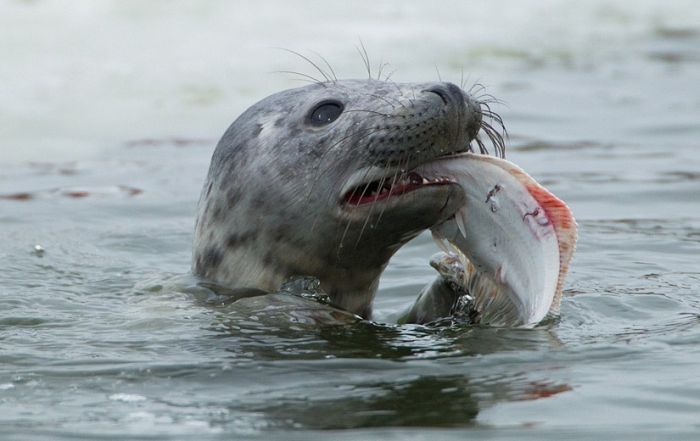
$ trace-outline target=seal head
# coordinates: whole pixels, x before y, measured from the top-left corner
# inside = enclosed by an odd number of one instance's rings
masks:
[[[289,276],[310,275],[318,278],[335,305],[368,318],[380,275],[395,251],[422,231],[450,218],[465,202],[463,189],[446,178],[425,179],[413,170],[420,165],[451,154],[469,151],[482,125],[481,103],[452,83],[397,83],[374,80],[345,80],[310,85],[273,94],[249,108],[228,128],[215,149],[200,200],[193,249],[193,273],[225,286],[275,291]]]

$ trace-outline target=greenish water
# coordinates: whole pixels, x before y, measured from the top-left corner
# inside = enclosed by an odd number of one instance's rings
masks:
[[[501,4],[456,2],[437,7],[422,3],[390,2],[352,6],[300,3],[99,2],[7,1],[0,3],[0,196],[0,360],[0,439],[445,439],[697,439],[700,435],[700,140],[700,11],[694,2],[623,2],[506,1]],[[323,52],[342,76],[362,76],[361,62],[353,46],[360,35],[374,57],[391,61],[399,81],[434,80],[437,66],[443,79],[479,81],[506,104],[498,107],[511,134],[508,156],[570,204],[580,223],[580,240],[567,285],[560,322],[534,330],[402,327],[381,324],[382,319],[412,301],[435,274],[426,262],[436,248],[424,235],[398,252],[382,280],[376,303],[377,323],[313,326],[217,303],[188,276],[195,206],[213,148],[220,134],[240,111],[271,92],[299,84],[273,70],[308,70],[302,63],[269,47],[278,46]]]

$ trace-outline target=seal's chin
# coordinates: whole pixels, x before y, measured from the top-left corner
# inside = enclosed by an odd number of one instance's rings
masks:
[[[453,179],[445,177],[429,177],[423,176],[414,171],[399,175],[381,178],[350,187],[342,196],[341,203],[344,207],[351,208],[380,202],[428,187],[447,185],[456,183]]]

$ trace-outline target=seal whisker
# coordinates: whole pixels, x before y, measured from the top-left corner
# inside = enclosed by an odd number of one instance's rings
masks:
[[[395,110],[396,106],[396,105],[384,97],[374,94],[366,94],[366,95],[383,101],[388,104],[392,107],[392,110]],[[401,105],[400,101],[395,101],[400,105]]]
[[[481,92],[485,90],[485,86],[479,82],[478,83],[478,79],[467,91],[467,93],[473,96],[474,95],[479,92]]]
[[[384,67],[389,65],[388,63],[382,62],[384,61],[380,59],[379,67],[378,68],[378,72],[376,78],[377,80],[381,80],[381,75]]]
[[[485,146],[483,142],[483,141],[479,135],[477,135],[474,139],[474,141],[477,145],[479,148],[479,152],[482,154],[488,154],[488,151]],[[474,151],[470,144],[470,151]]]
[[[348,220],[346,223],[345,228],[339,242],[336,252],[336,258],[339,262],[341,255],[341,251],[343,247],[343,243],[351,225],[352,225],[352,221]]]
[[[340,258],[340,250],[343,246],[344,241],[350,226],[352,225],[352,220],[348,219],[345,229],[339,243],[337,253],[337,257]],[[363,179],[364,180],[368,177],[369,171],[378,162],[375,158],[371,163],[370,167],[365,171]],[[371,182],[367,182],[364,186],[362,192],[360,196],[360,200],[365,197],[366,193],[370,186]],[[356,188],[352,193],[353,197],[356,193]],[[356,246],[359,241],[359,237],[355,245]],[[356,206],[359,206],[359,202],[358,202]],[[364,232],[364,225],[362,230]],[[361,231],[360,238],[362,234]]]
[[[477,99],[477,103],[479,104],[482,115],[482,116],[487,115],[489,115],[493,113],[490,106],[491,102],[490,101],[480,100]]]
[[[368,79],[370,79],[370,81],[373,77],[371,73],[371,66],[369,57],[366,49],[362,40],[360,39],[359,38],[360,47],[356,47],[356,48],[362,59],[365,65],[366,71],[367,69]]]
[[[462,116],[463,116],[462,112],[458,112],[457,115],[457,125],[458,127],[462,127]],[[455,132],[454,139],[454,143],[457,144],[459,143],[460,135],[458,132]]]
[[[460,88],[463,89],[464,89],[466,84],[465,80],[464,71],[464,67],[463,64],[460,68],[461,72],[460,83]],[[468,79],[467,80],[468,82]]]
[[[486,93],[481,94],[475,97],[475,98],[478,102],[492,104],[506,105],[506,103],[490,94]]]
[[[392,180],[390,185],[389,194],[387,198],[391,197],[393,193],[394,187],[398,181],[398,178],[400,174],[399,170],[397,170],[392,177]],[[377,219],[376,224],[377,225],[379,225],[385,210],[386,209],[386,205],[385,205],[380,212]]]
[[[492,110],[489,103],[487,102],[479,102],[481,109],[482,116],[484,116],[497,122],[499,125],[503,125],[503,123],[502,119],[499,114]]]
[[[503,133],[499,133],[493,126],[486,122],[482,120],[482,128],[489,138],[496,152],[497,156],[504,158],[506,146],[505,145],[505,138],[507,134],[505,126],[501,126]]]
[[[331,82],[331,78],[329,76],[318,64],[313,61],[308,57],[300,53],[290,49],[280,47],[279,49],[286,51],[292,54],[296,55],[306,61],[314,67],[326,80],[326,81]]]
[[[380,192],[386,182],[387,178],[386,176],[380,179],[378,186],[377,194],[371,203],[369,212],[364,222],[355,244],[355,248],[359,244],[366,227],[371,218],[380,194]],[[391,185],[389,189],[389,195],[386,197],[391,197],[395,183],[397,182],[399,176],[403,176],[405,173],[405,169],[413,156],[409,153],[405,159],[405,160],[399,162],[398,168],[394,173]],[[375,225],[376,227],[379,223],[386,207],[386,204],[380,212]],[[373,166],[376,165],[376,161],[373,161]],[[404,161],[404,165],[400,164]],[[366,192],[367,187],[365,189]]]
[[[311,186],[307,194],[306,199],[308,200],[314,192],[315,187],[318,182],[323,175],[324,169],[325,168],[321,167],[326,156],[326,154],[345,141],[356,136],[358,133],[350,133],[331,145],[326,149],[324,150],[319,159],[318,168],[317,166],[318,173],[316,177],[311,184]],[[362,133],[357,139],[358,141],[363,139],[377,132],[377,130],[373,128],[370,128],[365,130],[366,133]],[[313,230],[313,224],[312,227]]]
[[[381,112],[364,109],[347,109],[343,112],[349,113],[358,112],[362,112],[369,113],[374,115],[386,117],[390,117],[390,115]]]
[[[395,81],[392,81],[388,79],[385,81],[387,82],[395,87],[399,93],[400,96],[404,95],[403,94],[403,92],[399,86]],[[412,107],[413,106],[415,105],[414,100],[413,100],[409,97],[407,97]]]
[[[409,153],[406,158],[403,165],[399,163],[399,167],[394,173],[388,197],[390,197],[393,193],[394,187],[399,180],[403,178],[406,174],[405,170],[413,159],[413,155]],[[380,222],[385,210],[386,210],[386,204],[380,212],[375,225],[379,225]]]
[[[324,171],[321,166],[326,154],[345,141],[356,136],[358,133],[350,133],[331,145],[324,151],[319,159],[319,166],[317,169],[319,172],[316,179],[312,182],[312,186],[307,194],[307,199],[310,197],[316,184]],[[359,141],[377,132],[377,130],[373,128],[368,128],[370,129],[366,129],[366,133],[361,134],[357,139]]]
[[[276,70],[278,71],[273,71],[273,73],[277,73],[288,74],[297,75],[303,77],[308,81],[312,83],[321,85],[325,87],[325,83],[322,81],[310,75],[299,72],[286,70]]]
[[[482,129],[491,143],[491,144],[495,151],[494,153],[498,156],[500,156],[500,154],[501,150],[500,150],[497,138],[494,138],[493,133],[490,129],[486,128],[488,124],[482,124]]]
[[[394,173],[391,186],[389,190],[388,198],[393,194],[394,186],[399,179],[404,177],[406,173],[406,169],[411,160],[413,155],[409,151],[409,153],[404,160],[399,162],[397,170]],[[380,212],[376,222],[377,226],[379,224],[386,208],[386,204]]]
[[[321,59],[328,68],[333,78],[333,83],[337,83],[338,79],[334,70],[330,64],[325,57],[324,57],[320,54],[314,51],[312,51],[315,55]]]
[[[351,138],[358,141],[370,136],[373,134],[378,132],[378,130],[371,128],[357,138],[353,138],[355,134],[351,134],[344,137],[340,140],[328,148],[322,155],[321,161],[330,150]],[[313,180],[311,188],[313,189],[320,180],[323,174],[323,167],[318,167],[319,172],[314,180]],[[341,246],[343,242],[348,228],[352,221],[349,220],[340,242]],[[370,183],[368,182],[365,186],[361,195],[360,198],[364,197]],[[314,218],[310,230],[313,231],[315,227],[317,218]],[[307,194],[307,200],[309,200],[313,192],[309,191]],[[357,188],[350,195],[351,198],[357,194]],[[364,175],[363,180],[367,178],[369,172],[369,168]],[[334,199],[333,195],[329,193],[329,200]],[[376,160],[371,163],[372,166],[376,165]]]
[[[377,190],[377,193],[373,201],[371,202],[370,209],[361,228],[360,232],[356,240],[355,245],[356,249],[371,218],[378,199],[380,194],[380,190]],[[382,177],[377,188],[382,189],[386,181],[386,177]]]
[[[408,109],[408,108],[404,102],[397,98],[391,97],[390,97],[393,102],[397,104],[399,106],[404,109]],[[387,97],[374,94],[369,94],[369,96],[376,97],[376,98],[384,100],[386,102],[390,102],[388,98]]]
[[[505,127],[502,119],[500,115],[494,112],[487,108],[488,109],[482,110],[482,115],[492,120],[496,124],[501,127],[503,131],[505,131]]]

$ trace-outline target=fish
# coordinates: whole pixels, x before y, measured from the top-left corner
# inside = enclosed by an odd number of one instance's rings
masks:
[[[558,316],[565,279],[575,250],[578,233],[578,226],[571,210],[565,202],[558,198],[518,166],[508,160],[477,153],[462,153],[423,165],[418,171],[421,175],[448,177],[463,188],[467,200],[452,218],[431,228],[433,238],[445,255],[432,258],[431,263],[446,280],[456,281],[461,290],[469,293],[470,315],[477,324],[498,327],[533,327],[549,316]]]

